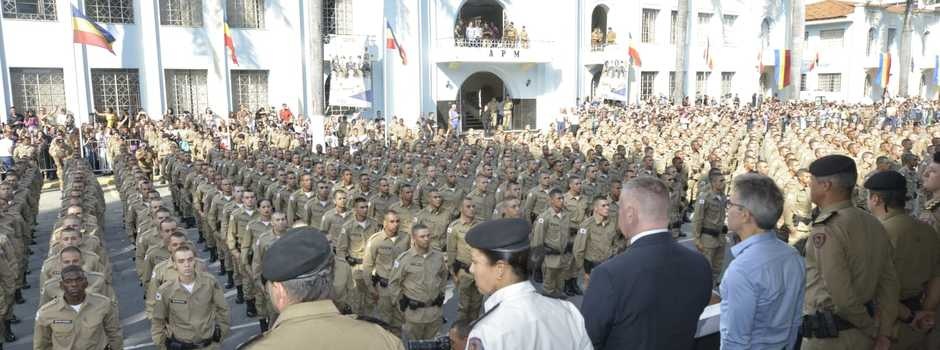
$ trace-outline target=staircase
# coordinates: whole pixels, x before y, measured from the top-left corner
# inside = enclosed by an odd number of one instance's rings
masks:
[[[462,126],[464,131],[474,129],[479,130],[483,130],[483,124],[481,120],[477,116],[470,114],[465,114]]]

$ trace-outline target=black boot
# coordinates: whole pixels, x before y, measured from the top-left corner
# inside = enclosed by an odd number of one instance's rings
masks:
[[[11,314],[11,317],[9,321],[12,324],[18,324],[22,321],[14,314]]]
[[[571,288],[575,295],[583,295],[583,291],[579,286],[577,278],[572,278],[571,281]]]
[[[219,259],[220,265],[218,275],[220,276],[224,276],[226,272],[225,265],[225,260],[223,259]],[[230,287],[225,287],[228,288],[232,288]]]
[[[11,324],[9,320],[8,320],[4,322],[6,331],[5,338],[6,343],[10,343],[14,342],[18,339],[12,331]]]
[[[22,295],[20,288],[15,291],[15,300],[16,304],[23,304],[26,302]]]
[[[564,281],[563,293],[568,297],[572,297],[576,295],[571,285],[571,280],[569,279]]]
[[[253,318],[257,316],[257,310],[256,308],[255,299],[248,299],[246,305],[247,303],[246,310],[246,316],[250,318]]]
[[[259,321],[259,326],[261,330],[262,333],[267,331],[269,328],[268,320],[265,318],[261,318]]]
[[[244,295],[242,286],[236,286],[236,294],[235,303],[240,305],[245,303]]]
[[[227,281],[225,285],[224,286],[225,289],[230,289],[234,287],[235,286],[233,278],[233,273],[231,272],[224,272],[227,276]],[[239,294],[241,294],[240,291]]]
[[[23,284],[21,288],[22,289],[30,289],[31,287],[31,286],[27,281],[25,274],[22,279]]]
[[[213,263],[218,260],[217,254],[215,250],[207,247],[203,250],[207,250],[210,254],[210,263]]]
[[[202,232],[200,230],[199,233],[199,237],[197,241],[198,244],[204,243],[206,241],[204,236]],[[195,225],[190,225],[187,220],[187,224],[190,228],[191,227]]]

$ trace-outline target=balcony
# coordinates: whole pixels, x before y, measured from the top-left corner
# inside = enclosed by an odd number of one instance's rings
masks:
[[[600,46],[587,48],[584,56],[584,65],[594,65],[603,64],[607,61],[622,60],[629,60],[628,55],[628,48],[626,45],[616,44],[609,45],[605,44]]]
[[[505,41],[456,39],[450,38],[437,39],[435,51],[435,60],[439,63],[468,63],[472,62],[485,63],[545,63],[550,62],[556,45],[553,41],[531,40],[526,43]]]

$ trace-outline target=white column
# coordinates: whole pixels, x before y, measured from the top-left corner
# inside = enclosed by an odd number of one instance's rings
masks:
[[[161,119],[165,108],[164,74],[161,57],[159,10],[159,1],[140,1],[137,11],[138,24],[142,53],[140,57],[140,71],[141,104],[152,119]]]
[[[5,123],[6,122],[9,106],[13,104],[12,99],[12,88],[10,84],[7,64],[6,63],[6,52],[3,40],[0,40],[0,93],[2,93],[3,97],[0,101],[0,108],[2,108],[2,116],[0,120]],[[6,20],[0,19],[0,38],[3,38],[3,22]]]
[[[71,48],[72,56],[70,62],[63,62],[63,73],[66,97],[66,107],[75,117],[77,122],[83,122],[88,121],[88,114],[94,112],[94,107],[91,80],[87,57],[87,50],[86,45],[80,45],[73,43],[72,2],[66,1],[57,3],[57,16],[63,27],[62,44],[66,45]],[[73,5],[84,11],[83,2],[77,2]]]

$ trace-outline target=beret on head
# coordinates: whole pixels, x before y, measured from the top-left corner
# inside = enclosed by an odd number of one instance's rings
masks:
[[[333,258],[332,248],[325,235],[320,231],[308,226],[290,229],[271,245],[263,258],[262,265],[262,277],[269,281],[280,282],[293,279],[303,275],[319,271],[328,265]]]
[[[856,164],[852,158],[842,155],[828,155],[819,158],[812,162],[809,167],[809,171],[813,176],[820,177],[846,173],[857,173]]]
[[[872,175],[865,181],[864,186],[867,189],[874,191],[902,191],[906,192],[907,186],[905,177],[897,171],[890,170],[888,171],[884,171],[878,172]]]
[[[470,229],[466,236],[466,241],[470,246],[478,249],[487,250],[513,252],[525,250],[529,248],[529,236],[531,232],[531,227],[527,220],[520,219],[500,219],[483,222]]]

